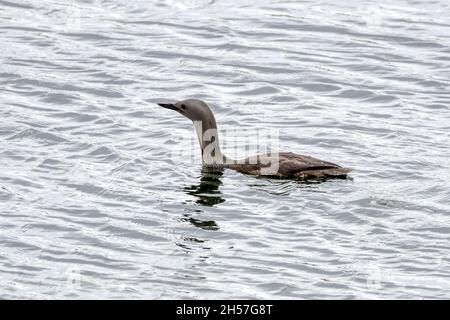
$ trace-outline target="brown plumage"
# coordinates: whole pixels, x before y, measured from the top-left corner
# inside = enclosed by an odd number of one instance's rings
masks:
[[[345,178],[350,169],[343,168],[333,163],[323,161],[312,157],[296,154],[289,151],[284,153],[277,153],[270,155],[259,155],[247,158],[232,164],[225,164],[225,167],[235,170],[242,173],[253,175],[266,176],[278,178],[294,179],[298,180],[309,179],[336,178]]]
[[[245,174],[278,178],[294,179],[298,180],[313,179],[336,178],[346,178],[347,174],[350,170],[330,162],[323,161],[312,157],[297,154],[289,152],[285,152],[254,156],[241,160],[233,160],[225,156],[221,151],[218,137],[217,126],[214,115],[208,105],[204,101],[193,99],[188,99],[174,104],[168,103],[161,103],[160,106],[177,111],[193,121],[201,148],[203,165],[209,168],[225,168],[232,169]]]

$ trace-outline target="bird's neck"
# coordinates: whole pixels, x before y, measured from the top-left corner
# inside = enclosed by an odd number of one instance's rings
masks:
[[[202,162],[204,166],[211,167],[223,167],[227,162],[227,158],[222,152],[220,148],[217,126],[215,119],[212,116],[211,118],[199,121],[194,121],[194,126],[196,131],[202,154]]]

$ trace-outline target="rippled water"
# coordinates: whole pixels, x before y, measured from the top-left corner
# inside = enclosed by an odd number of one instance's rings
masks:
[[[450,93],[450,10],[448,1],[348,1],[344,2],[186,0],[156,1],[0,1],[0,168],[0,298],[363,298],[450,298],[450,193],[449,189]],[[227,170],[220,174],[202,173],[193,125],[179,115],[155,105],[156,100],[198,98],[210,102],[222,131],[240,131],[251,137],[262,130],[279,132],[279,149],[315,156],[353,168],[352,179],[306,184],[290,181],[259,179]],[[221,141],[230,147],[232,137],[227,135]],[[193,150],[193,157],[182,155]]]

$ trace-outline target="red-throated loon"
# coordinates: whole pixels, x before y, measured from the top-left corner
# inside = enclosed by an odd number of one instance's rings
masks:
[[[216,121],[213,113],[207,103],[203,101],[195,99],[190,99],[172,103],[158,103],[159,106],[176,111],[193,121],[198,138],[202,153],[202,162],[205,167],[220,168],[229,168],[245,174],[301,180],[315,178],[345,178],[351,170],[329,162],[324,161],[311,157],[288,152],[275,153],[258,155],[240,160],[234,160],[227,157],[221,152],[219,141]]]

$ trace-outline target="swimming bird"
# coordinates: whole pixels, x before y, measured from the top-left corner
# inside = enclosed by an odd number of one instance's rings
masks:
[[[192,120],[196,131],[202,154],[202,160],[203,166],[207,168],[218,169],[229,168],[245,174],[267,177],[293,179],[298,180],[332,178],[346,178],[350,169],[344,168],[336,164],[311,157],[290,152],[282,152],[267,154],[262,154],[239,160],[230,159],[222,153],[220,147],[216,121],[213,112],[206,102],[195,99],[189,99],[171,103],[158,103],[159,106],[173,110]]]

